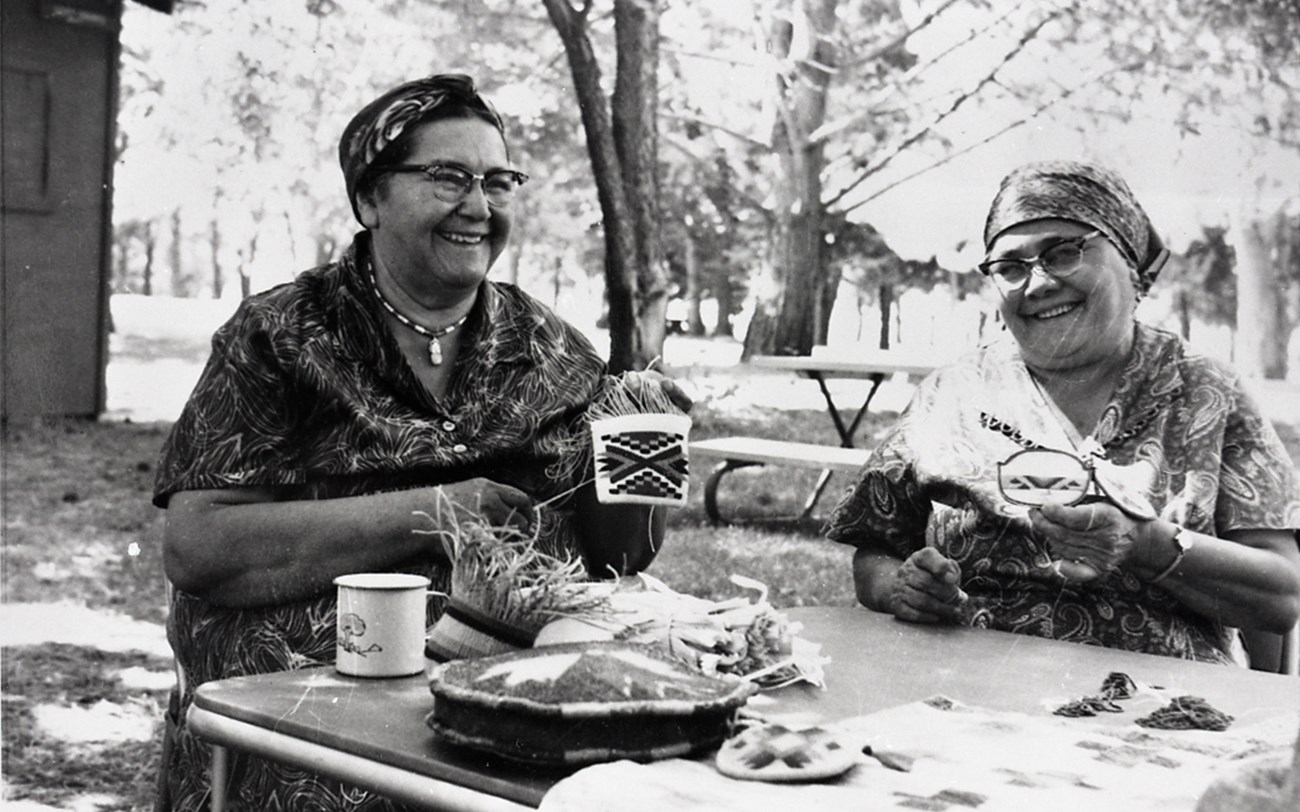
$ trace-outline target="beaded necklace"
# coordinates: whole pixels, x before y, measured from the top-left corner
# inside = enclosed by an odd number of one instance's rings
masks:
[[[455,322],[443,328],[436,330],[431,330],[416,323],[401,313],[382,295],[372,267],[369,275],[375,295],[383,308],[401,323],[418,334],[429,339],[428,348],[430,365],[439,366],[443,363],[443,353],[439,338],[445,337],[464,324],[470,315],[468,312]]]

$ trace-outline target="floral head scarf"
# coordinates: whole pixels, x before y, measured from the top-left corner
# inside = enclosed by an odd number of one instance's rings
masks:
[[[411,123],[429,120],[438,108],[453,105],[472,112],[504,132],[504,125],[499,115],[489,102],[478,93],[471,78],[461,74],[440,74],[408,82],[391,89],[364,107],[346,126],[339,144],[339,158],[354,216],[360,221],[356,200],[356,193],[359,182],[381,153],[398,138]]]
[[[1026,164],[1014,170],[1004,178],[989,210],[984,229],[984,245],[987,250],[1001,233],[1010,227],[1030,221],[1053,218],[1072,220],[1101,231],[1124,256],[1135,270],[1140,295],[1148,291],[1162,267],[1167,256],[1164,246],[1146,214],[1123,179],[1111,170],[1095,165],[1072,161],[1045,161]]]

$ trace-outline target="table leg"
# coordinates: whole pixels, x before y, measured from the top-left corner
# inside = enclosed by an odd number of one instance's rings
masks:
[[[851,423],[846,426],[841,416],[822,374],[816,370],[806,374],[817,382],[826,402],[829,413],[840,437],[842,447],[855,448],[854,437],[874,398],[884,379],[884,374],[871,375],[872,385],[863,403],[856,413]],[[833,472],[829,469],[823,469],[813,490],[806,501],[800,518],[805,519],[810,516],[828,484]]]
[[[712,524],[730,524],[721,518],[717,505],[717,488],[722,477],[727,473],[738,468],[761,464],[747,461],[733,460],[726,460],[715,467],[706,481],[704,489],[704,505],[706,514]]]
[[[854,418],[850,424],[846,426],[829,390],[824,377],[820,372],[814,371],[808,373],[818,384],[828,408],[829,413],[840,437],[842,447],[850,448],[855,447],[854,438],[857,430],[878,390],[883,382],[884,376],[879,374],[871,376],[872,385],[863,403],[856,413]]]
[[[832,469],[825,469],[820,472],[819,478],[812,492],[807,499],[800,516],[801,520],[810,517],[816,505],[829,482],[832,474]]]
[[[212,761],[210,779],[210,812],[225,812],[227,801],[226,797],[228,776],[228,750],[225,746],[212,745]]]

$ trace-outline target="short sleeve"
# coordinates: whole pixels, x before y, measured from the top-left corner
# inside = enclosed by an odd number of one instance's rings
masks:
[[[294,342],[281,336],[265,314],[251,309],[246,302],[213,337],[213,350],[201,376],[164,445],[155,482],[153,504],[165,508],[172,494],[184,490],[216,489],[236,486],[295,484],[304,479],[295,448],[291,360],[296,354]]]
[[[1300,529],[1300,493],[1295,466],[1272,424],[1263,414],[1253,399],[1234,377],[1236,409],[1226,417],[1220,471],[1220,486],[1215,509],[1215,525],[1219,533],[1242,529]]]
[[[826,535],[831,540],[856,546],[877,546],[904,558],[925,544],[925,530],[930,510],[930,501],[922,492],[917,480],[914,463],[910,460],[904,440],[904,425],[897,425],[873,452],[859,473],[856,481],[844,494],[828,521]]]

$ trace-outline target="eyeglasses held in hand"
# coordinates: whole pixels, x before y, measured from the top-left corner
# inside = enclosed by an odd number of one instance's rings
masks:
[[[998,486],[1003,498],[1015,504],[1037,507],[1050,503],[1069,506],[1078,504],[1086,498],[1095,481],[1094,467],[1091,462],[1066,452],[1052,449],[1030,449],[1017,452],[997,465]]]
[[[500,208],[510,205],[517,191],[528,179],[528,174],[514,170],[492,170],[480,176],[455,165],[430,163],[425,165],[411,164],[397,164],[375,167],[376,172],[420,172],[426,175],[430,182],[432,191],[437,198],[447,203],[458,203],[466,197],[476,181],[480,183],[485,197],[489,205]]]
[[[1000,493],[1010,503],[1037,508],[1050,503],[1068,506],[1078,505],[1090,496],[1101,497],[1132,517],[1141,520],[1153,519],[1157,514],[1148,498],[1132,483],[1125,483],[1133,471],[1140,470],[1138,465],[1120,466],[1098,456],[1081,456],[1055,449],[1034,448],[1016,452],[997,465],[997,480]]]
[[[1099,229],[1087,234],[1063,240],[1052,245],[1037,256],[1022,258],[1004,258],[985,261],[978,265],[980,272],[991,279],[997,288],[1005,294],[1015,293],[1026,285],[1035,268],[1039,268],[1043,274],[1058,279],[1063,279],[1075,273],[1082,267],[1086,243],[1103,234]]]

